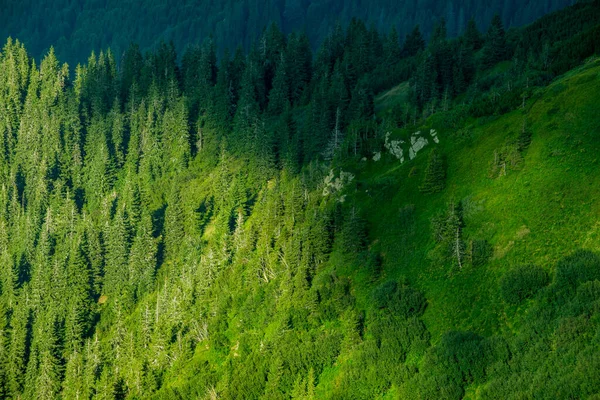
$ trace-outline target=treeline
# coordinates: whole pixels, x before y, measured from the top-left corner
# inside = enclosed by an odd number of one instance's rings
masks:
[[[403,38],[415,25],[419,25],[428,38],[436,22],[443,17],[447,20],[449,35],[453,37],[460,34],[471,16],[476,16],[478,25],[486,28],[495,13],[500,13],[504,25],[513,27],[526,24],[547,13],[572,4],[571,0],[520,1],[522,2],[498,0],[484,2],[480,0],[458,1],[454,0],[421,2],[380,0],[366,2],[358,0],[316,1],[295,0],[277,1],[234,0],[214,2],[206,0],[198,0],[175,3],[136,0],[99,2],[87,0],[59,0],[40,2],[28,0],[5,2],[0,19],[0,38],[16,37],[25,43],[34,56],[41,57],[53,44],[59,57],[74,65],[85,60],[91,50],[111,47],[119,59],[131,42],[139,43],[143,51],[156,48],[160,42],[172,40],[180,54],[191,41],[201,41],[212,35],[219,50],[234,49],[241,44],[247,51],[262,34],[265,27],[274,22],[286,33],[306,31],[313,46],[318,46],[339,21],[345,27],[355,16],[382,33],[395,27]]]

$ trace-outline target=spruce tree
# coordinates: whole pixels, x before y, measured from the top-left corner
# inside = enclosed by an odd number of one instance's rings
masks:
[[[394,26],[387,37],[383,46],[383,58],[385,67],[390,67],[398,63],[402,55],[402,50],[400,47],[398,32]]]
[[[269,114],[276,116],[280,115],[290,106],[289,95],[289,79],[287,75],[285,59],[282,59],[279,63],[275,73],[275,77],[273,83],[273,87],[269,94],[269,101],[268,110]]]
[[[414,56],[420,51],[425,48],[425,42],[421,33],[419,26],[417,25],[412,31],[412,32],[407,35],[404,43],[402,53],[405,57],[409,57]]]
[[[476,22],[474,18],[470,18],[464,33],[462,37],[462,41],[467,48],[473,51],[476,51],[480,49],[483,43],[483,38],[482,40],[481,34],[477,27]]]
[[[430,153],[427,166],[425,172],[422,183],[418,189],[423,193],[436,193],[444,190],[445,186],[446,173],[443,158],[437,149],[433,149]]]
[[[507,47],[504,27],[500,15],[496,14],[493,18],[489,29],[488,30],[483,51],[483,58],[482,58],[484,66],[488,67],[492,66],[501,61],[505,60],[507,55]]]

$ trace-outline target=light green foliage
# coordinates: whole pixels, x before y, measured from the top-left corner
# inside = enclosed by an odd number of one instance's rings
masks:
[[[577,36],[597,24],[598,3],[583,3],[529,27],[506,33],[506,58],[519,57],[515,42],[532,54],[528,70],[501,63],[483,69],[479,63],[491,38],[480,40],[472,23],[465,38],[449,39],[458,29],[455,21],[439,22],[430,44],[415,29],[401,49],[397,34],[381,35],[357,20],[335,28],[313,56],[306,35],[286,36],[272,25],[249,53],[216,59],[223,36],[188,51],[179,64],[174,45],[163,44],[144,56],[135,46],[126,52],[118,69],[112,52],[102,52],[77,69],[74,82],[51,50],[38,68],[18,42],[9,41],[0,54],[0,332],[0,396],[25,399],[50,398],[290,398],[359,399],[390,398],[587,398],[600,391],[597,354],[600,246],[596,214],[600,178],[597,172],[599,65],[595,60],[561,77],[557,76],[595,52],[592,40]],[[372,154],[382,150],[386,132],[402,139],[434,127],[441,139],[429,158],[420,154],[400,165],[390,156],[373,163]],[[500,179],[488,178],[490,157],[508,143],[520,155],[518,166]],[[391,96],[399,96],[403,116],[392,121],[383,118],[390,96],[373,97],[374,92],[395,86],[406,80]],[[540,25],[555,45],[538,53],[535,40]],[[562,57],[563,43],[575,38],[581,42]],[[258,21],[257,9],[250,7],[247,20]],[[543,62],[548,50],[556,57]]]

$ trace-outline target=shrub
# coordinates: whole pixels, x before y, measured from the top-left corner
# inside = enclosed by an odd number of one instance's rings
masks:
[[[537,291],[549,283],[549,277],[546,271],[540,267],[533,265],[524,265],[516,268],[506,274],[501,281],[501,292],[505,301],[510,304],[517,304],[528,298],[532,297]]]
[[[472,332],[449,332],[444,335],[438,348],[441,356],[446,361],[444,364],[448,370],[449,375],[454,376],[458,375],[462,377],[462,381],[470,383],[483,380],[485,376],[485,371],[487,366],[493,357],[489,343],[486,339]]]
[[[485,240],[471,240],[469,244],[469,256],[472,266],[479,267],[485,265],[490,258],[493,254],[493,249],[491,245]]]
[[[382,284],[375,289],[373,293],[373,302],[376,308],[382,309],[387,308],[389,304],[392,300],[395,293],[397,289],[397,282],[393,281],[389,281]]]
[[[390,305],[390,310],[396,314],[403,316],[406,318],[413,316],[420,316],[424,313],[426,305],[426,300],[422,293],[412,288],[405,286],[398,288],[394,300]]]
[[[422,315],[426,307],[426,300],[422,293],[408,286],[400,286],[396,281],[388,281],[376,288],[373,293],[373,300],[376,307],[380,309],[388,308],[395,315],[405,318]]]
[[[574,289],[582,283],[588,282],[596,279],[600,279],[600,258],[595,254],[589,251],[580,250],[572,255],[565,258],[560,261],[557,266],[556,278],[555,282],[557,287]]]

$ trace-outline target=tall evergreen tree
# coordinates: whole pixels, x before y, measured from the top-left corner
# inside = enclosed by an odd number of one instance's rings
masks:
[[[506,35],[502,21],[499,15],[496,13],[492,20],[486,36],[483,51],[483,58],[482,58],[484,66],[488,67],[506,59],[507,53]]]
[[[483,39],[482,39],[480,31],[478,30],[476,22],[474,18],[470,18],[464,33],[462,37],[463,42],[467,48],[473,51],[477,51],[482,47],[483,43]]]
[[[444,190],[445,186],[446,173],[443,158],[436,149],[433,149],[430,154],[422,183],[418,190],[424,193],[436,193]]]
[[[273,87],[269,94],[269,99],[268,112],[272,115],[280,115],[290,106],[289,95],[289,79],[287,75],[285,59],[284,61],[283,56],[279,64],[275,73],[275,77],[273,81]]]
[[[425,41],[421,33],[419,26],[417,25],[410,34],[407,35],[405,40],[403,46],[402,52],[405,57],[409,57],[414,56],[420,51],[425,48]]]

